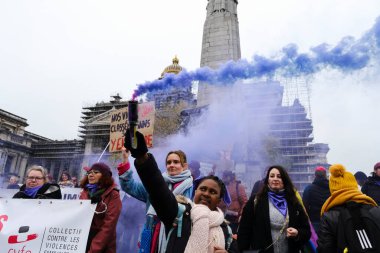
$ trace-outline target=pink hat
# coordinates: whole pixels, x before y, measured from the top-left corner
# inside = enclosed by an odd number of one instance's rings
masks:
[[[380,162],[379,162],[374,165],[374,170],[380,169]]]
[[[315,171],[319,171],[326,172],[326,170],[323,166],[319,166],[315,168]]]

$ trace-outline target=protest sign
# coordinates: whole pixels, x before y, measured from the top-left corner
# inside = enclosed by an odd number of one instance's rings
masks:
[[[110,139],[109,152],[115,152],[120,151],[124,144],[124,135],[128,127],[128,107],[126,107],[116,110],[111,114],[110,131]],[[154,102],[148,102],[144,103],[138,104],[138,123],[137,130],[143,134],[145,138],[148,148],[152,147],[153,143],[153,131],[154,125],[155,111]]]
[[[85,253],[89,231],[96,205],[91,205],[90,200],[76,201],[53,200],[47,199],[30,200],[22,199],[0,199],[0,238],[1,252],[10,253],[71,253],[78,252]]]
[[[80,188],[61,188],[62,198],[64,200],[79,200],[80,193],[82,189]],[[1,189],[0,187],[0,199],[2,198],[6,198],[10,199],[19,191],[16,189]],[[120,191],[119,193],[120,195],[120,199],[123,200],[125,193],[124,191]]]

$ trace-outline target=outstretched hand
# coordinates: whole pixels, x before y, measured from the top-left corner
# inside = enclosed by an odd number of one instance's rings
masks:
[[[148,151],[148,149],[145,140],[144,135],[142,134],[138,131],[136,131],[137,147],[135,148],[132,147],[132,137],[128,128],[125,134],[125,138],[124,147],[128,150],[130,151],[132,157],[137,158],[143,157]]]

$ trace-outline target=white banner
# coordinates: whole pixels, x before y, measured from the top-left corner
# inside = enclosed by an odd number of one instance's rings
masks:
[[[62,198],[64,200],[79,200],[80,193],[82,189],[80,188],[61,188]],[[14,189],[1,189],[0,187],[0,199],[2,198],[6,198],[10,199],[20,190]],[[122,201],[125,195],[125,192],[120,190],[119,192],[120,196],[120,198]],[[0,253],[2,253],[1,250]]]
[[[89,230],[94,213],[96,205],[91,205],[89,200],[79,201],[51,200],[2,199],[0,199],[0,253],[85,253]]]

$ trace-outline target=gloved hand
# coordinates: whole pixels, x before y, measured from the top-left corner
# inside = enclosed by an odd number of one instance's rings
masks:
[[[148,149],[145,140],[144,135],[139,132],[140,131],[136,131],[137,145],[136,149],[132,148],[132,137],[128,128],[126,133],[125,134],[125,140],[124,144],[125,148],[131,152],[132,157],[137,158],[144,156],[148,151]]]

